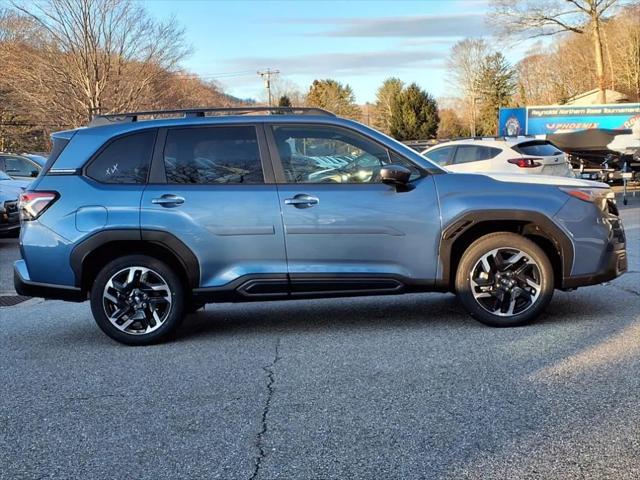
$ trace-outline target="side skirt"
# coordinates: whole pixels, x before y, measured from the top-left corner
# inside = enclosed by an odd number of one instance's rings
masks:
[[[436,286],[435,280],[422,280],[418,281],[397,276],[350,274],[321,275],[311,274],[270,274],[268,275],[249,275],[241,277],[230,283],[219,287],[195,288],[192,293],[194,300],[208,303],[231,302],[242,302],[276,300],[290,300],[310,298],[355,297],[357,296],[386,295],[421,292],[444,291]]]

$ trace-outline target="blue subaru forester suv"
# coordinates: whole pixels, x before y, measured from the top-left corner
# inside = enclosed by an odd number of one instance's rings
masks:
[[[88,127],[53,134],[53,151],[43,171],[20,200],[22,260],[15,262],[15,287],[19,294],[75,301],[89,300],[98,327],[117,341],[137,345],[158,342],[173,333],[184,315],[210,302],[272,300],[432,291],[455,292],[470,315],[491,326],[516,326],[534,320],[548,304],[555,288],[568,290],[609,280],[626,271],[625,237],[613,196],[606,184],[557,177],[451,174],[402,144],[366,126],[317,109],[253,108],[130,113],[97,117]]]

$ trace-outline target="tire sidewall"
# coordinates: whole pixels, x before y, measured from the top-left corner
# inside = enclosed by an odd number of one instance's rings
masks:
[[[160,342],[170,337],[175,331],[182,319],[184,308],[184,287],[180,278],[169,266],[156,258],[144,255],[129,255],[114,260],[105,265],[95,278],[90,294],[91,309],[96,323],[103,332],[116,341],[129,345],[148,345]],[[162,276],[170,288],[172,303],[169,315],[160,328],[147,334],[138,335],[128,334],[117,329],[109,320],[104,310],[103,303],[103,294],[105,286],[111,277],[120,270],[133,266],[139,266],[149,268]]]
[[[459,299],[468,312],[477,320],[485,324],[496,327],[511,327],[525,325],[536,319],[544,310],[551,300],[554,290],[554,274],[552,266],[547,256],[541,248],[532,241],[520,235],[508,232],[502,232],[484,236],[472,243],[462,256],[456,274],[455,289]],[[522,251],[532,258],[538,265],[542,279],[539,297],[534,305],[522,313],[509,317],[504,317],[492,314],[479,305],[472,293],[470,283],[472,270],[483,255],[496,248],[514,248]]]

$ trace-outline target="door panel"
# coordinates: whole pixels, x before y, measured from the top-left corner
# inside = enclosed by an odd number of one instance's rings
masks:
[[[200,266],[200,288],[219,287],[230,283],[245,275],[272,274],[286,275],[286,262],[282,220],[276,186],[264,183],[265,160],[255,126],[247,125],[230,126],[204,126],[168,129],[164,146],[154,157],[153,171],[165,182],[149,184],[143,195],[141,209],[141,225],[143,229],[167,230],[188,246],[198,259]],[[157,162],[162,162],[162,168],[158,168]]]
[[[200,261],[201,287],[211,287],[224,285],[244,275],[253,274],[286,273],[283,230],[275,185],[156,185],[148,185],[143,195],[141,213],[142,229],[167,230],[188,246]],[[172,206],[154,204],[153,200],[165,195],[173,195],[184,198],[183,204]]]
[[[415,181],[415,188],[407,192],[396,192],[395,188],[382,184],[319,184],[279,185],[278,189],[285,227],[288,268],[294,287],[297,280],[301,281],[310,274],[321,276],[328,274],[348,274],[400,276],[416,280],[434,280],[436,273],[440,222],[434,182],[431,176]],[[305,194],[318,198],[318,203],[308,208],[299,208],[294,205],[287,205],[286,200],[300,194]]]
[[[279,182],[278,191],[284,224],[288,269],[293,293],[304,291],[355,291],[360,284],[364,290],[388,291],[398,289],[397,277],[428,282],[435,280],[440,223],[437,197],[433,179],[410,161],[370,138],[344,127],[321,125],[273,125],[266,133],[271,145],[271,155]],[[380,172],[383,167],[392,163],[406,166],[412,173],[412,188],[400,192],[394,187],[381,183]]]

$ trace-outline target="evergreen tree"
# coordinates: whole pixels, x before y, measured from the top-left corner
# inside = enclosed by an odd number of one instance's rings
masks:
[[[390,132],[393,137],[399,140],[414,140],[432,138],[436,135],[439,123],[439,118],[437,104],[434,98],[416,84],[412,83],[401,92],[393,106],[390,122]]]
[[[356,119],[361,116],[360,108],[355,103],[355,96],[350,86],[341,84],[341,83],[331,79],[314,80],[306,97],[306,102],[307,106],[323,108],[332,112],[340,116]]]
[[[517,88],[516,75],[515,71],[502,54],[497,52],[484,58],[478,79],[477,91],[480,96],[477,134],[482,135],[497,135],[497,130],[499,108],[511,105]]]
[[[292,103],[290,99],[287,95],[284,95],[279,98],[278,105],[280,107],[291,107],[292,105]]]

